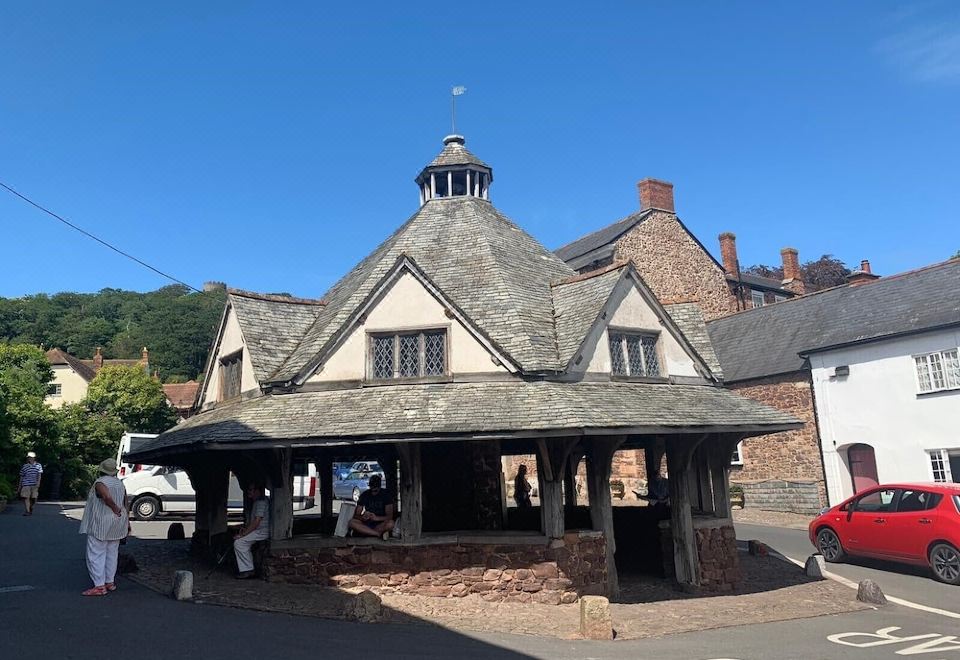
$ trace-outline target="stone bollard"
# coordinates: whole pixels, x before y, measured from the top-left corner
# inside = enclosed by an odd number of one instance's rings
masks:
[[[614,636],[608,598],[600,596],[583,596],[580,600],[580,634],[584,639],[599,640],[612,640]]]
[[[364,590],[358,594],[348,602],[344,612],[347,617],[362,622],[372,622],[379,621],[382,617],[383,610],[382,601],[379,595],[369,590]]]
[[[818,578],[825,578],[824,574],[826,570],[824,557],[820,554],[812,554],[807,558],[804,569],[806,576]]]
[[[179,522],[174,522],[169,525],[167,533],[167,540],[181,540],[185,539],[185,534],[183,524]]]
[[[179,601],[189,600],[193,598],[193,575],[191,571],[179,570],[175,572],[173,579],[172,594],[173,598]]]
[[[884,605],[888,602],[879,585],[872,580],[868,579],[864,579],[859,583],[857,596],[857,600],[866,603],[878,605]]]
[[[764,557],[768,555],[768,547],[763,543],[757,540],[749,540],[748,543],[748,548],[749,554],[757,556]]]

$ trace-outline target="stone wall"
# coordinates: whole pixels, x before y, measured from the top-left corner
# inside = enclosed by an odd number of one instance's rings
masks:
[[[812,390],[807,372],[801,371],[789,374],[731,384],[729,388],[737,393],[791,414],[804,422],[804,426],[795,430],[747,439],[741,447],[742,466],[732,466],[730,481],[741,485],[770,480],[789,482],[807,482],[815,484],[822,504],[826,499],[823,469],[815,417]]]
[[[711,527],[704,520],[695,520],[695,535],[699,568],[700,590],[707,592],[728,592],[738,587],[743,581],[743,574],[739,564],[739,553],[736,543],[736,535],[733,526],[728,524]],[[664,520],[659,523],[661,552],[664,575],[673,576],[675,572],[672,534],[669,520]],[[724,522],[718,519],[712,524]]]
[[[709,320],[725,316],[737,310],[736,301],[729,288],[723,271],[711,257],[681,225],[676,215],[655,210],[651,215],[617,240],[615,248],[615,259],[631,259],[642,278],[661,302],[696,301],[701,308],[705,319]]]
[[[475,592],[487,601],[534,602],[549,604],[572,603],[582,594],[603,594],[607,577],[605,541],[601,532],[567,532],[562,539],[533,541],[504,536],[502,542],[492,536],[477,542],[461,539],[448,543],[416,544],[370,542],[356,539],[296,539],[274,543],[270,555],[264,561],[264,574],[268,581],[313,584],[345,588],[366,587],[377,592],[391,592],[436,597],[462,597]]]
[[[817,514],[823,506],[818,482],[812,480],[804,481],[788,481],[772,479],[760,481],[742,483],[745,507],[774,511],[789,512],[801,514]]]

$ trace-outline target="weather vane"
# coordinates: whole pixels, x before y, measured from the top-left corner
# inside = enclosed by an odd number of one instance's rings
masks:
[[[456,135],[456,97],[464,94],[468,89],[464,86],[454,86],[451,91],[452,115],[452,133]]]

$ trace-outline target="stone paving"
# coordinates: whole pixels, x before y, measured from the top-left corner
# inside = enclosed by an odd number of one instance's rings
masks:
[[[611,604],[613,624],[619,639],[641,638],[730,626],[812,617],[864,609],[850,590],[834,582],[806,578],[798,568],[771,557],[762,558],[741,554],[741,564],[745,577],[744,585],[732,594],[720,596],[697,596],[678,592],[665,580],[633,575],[621,575],[622,602]],[[236,581],[224,567],[211,573],[212,565],[189,556],[187,541],[149,541],[132,539],[125,551],[135,555],[140,571],[127,576],[163,594],[170,594],[174,572],[179,569],[194,571],[194,602],[336,619],[356,619],[361,588],[347,589],[322,588],[313,586],[268,583],[261,580]],[[540,605],[528,603],[487,602],[475,595],[455,599],[385,594],[381,622],[433,624],[465,631],[527,634],[575,639],[579,624],[579,605]]]

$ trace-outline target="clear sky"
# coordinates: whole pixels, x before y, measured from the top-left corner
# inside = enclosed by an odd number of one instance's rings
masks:
[[[497,207],[552,249],[637,210],[636,181],[649,175],[675,182],[678,215],[715,255],[720,231],[737,233],[741,264],[778,263],[780,247],[795,246],[803,261],[831,252],[851,265],[869,257],[875,273],[888,274],[942,260],[960,250],[960,116],[960,2],[673,2],[569,3],[545,2],[333,3],[11,2],[0,4],[0,180],[191,285],[218,279],[240,288],[318,296],[417,209],[416,173],[439,151],[450,128],[449,87],[466,85],[457,124],[471,150],[495,168],[491,197]],[[121,288],[150,291],[167,283],[0,191],[0,295]]]

